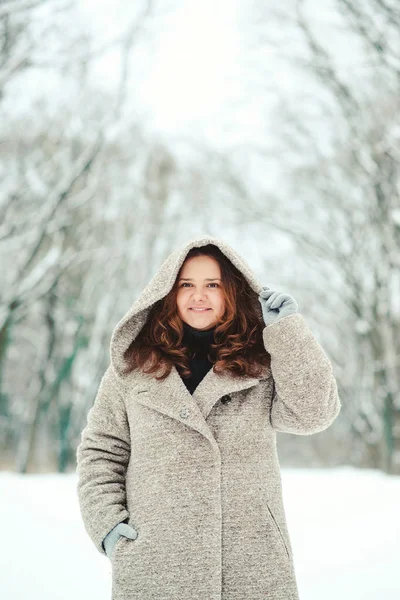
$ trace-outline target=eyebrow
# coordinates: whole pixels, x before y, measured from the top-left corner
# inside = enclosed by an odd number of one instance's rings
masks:
[[[220,278],[216,278],[210,279],[212,278],[207,278],[203,280],[206,281],[217,281],[215,280],[221,281],[221,279]],[[183,280],[186,281],[193,281],[193,279],[191,278],[180,278],[179,281]]]

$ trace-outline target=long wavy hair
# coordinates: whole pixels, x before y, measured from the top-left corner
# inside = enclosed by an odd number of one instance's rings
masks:
[[[215,343],[211,344],[208,358],[213,364],[214,373],[228,372],[238,377],[244,376],[261,377],[263,366],[270,366],[271,357],[264,347],[262,333],[265,326],[257,293],[253,290],[242,274],[214,243],[198,248],[192,248],[188,253],[179,271],[172,289],[167,295],[152,306],[145,325],[124,353],[124,359],[127,365],[126,374],[137,368],[148,374],[156,373],[161,369],[161,373],[155,376],[157,380],[163,380],[169,375],[174,364],[183,379],[191,376],[189,350],[183,343],[183,323],[177,311],[177,302],[178,284],[181,272],[186,261],[195,256],[208,256],[218,261],[221,270],[222,290],[225,300],[225,311],[217,321],[214,336]]]

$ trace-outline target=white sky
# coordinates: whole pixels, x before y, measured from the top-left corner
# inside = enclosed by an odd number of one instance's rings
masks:
[[[253,3],[259,11],[262,1],[220,0],[217,4],[211,0],[153,0],[153,16],[148,19],[139,40],[130,54],[128,95],[124,113],[131,122],[139,122],[150,130],[171,138],[181,135],[231,150],[235,145],[263,145],[276,154],[276,139],[280,132],[280,124],[276,123],[275,114],[280,112],[282,98],[291,103],[303,118],[315,122],[315,134],[322,144],[328,144],[330,123],[322,116],[318,103],[321,88],[294,62],[305,51],[302,37],[289,21],[293,0],[283,0],[279,7],[289,15],[281,23],[267,14],[258,20]],[[46,41],[38,50],[39,57],[45,61],[49,58],[56,62],[66,60],[79,72],[75,61],[86,49],[79,36],[92,35],[96,41],[92,50],[96,52],[107,43],[121,36],[136,20],[136,13],[146,0],[135,3],[125,0],[76,0],[79,13],[62,13],[59,18],[65,34],[62,40],[54,33],[54,39],[41,32],[41,24],[45,22],[46,4],[37,25],[37,37]],[[2,104],[5,115],[19,110],[31,115],[33,100],[44,98],[47,112],[57,114],[67,106],[72,110],[79,97],[75,81],[50,68],[28,70],[7,88],[7,95]],[[332,17],[331,0],[311,10],[317,0],[307,0],[308,16],[337,60],[351,77],[355,76],[354,67],[359,61],[352,40],[344,35],[337,18]],[[121,53],[116,46],[92,62],[91,79],[94,88],[103,87],[116,93],[116,85],[121,75]],[[275,6],[266,4],[265,11],[271,11]],[[62,44],[67,45],[67,50],[59,48]]]
[[[168,133],[203,130],[225,116],[226,108],[241,92],[242,81],[238,67],[240,49],[237,41],[235,1],[222,0],[218,3],[207,0],[185,0],[170,3],[177,7],[168,9],[168,4],[156,4],[157,17],[150,27],[150,37],[133,52],[131,66],[131,94],[147,115],[152,128]],[[125,0],[114,3],[91,0],[81,0],[83,14],[87,15],[93,32],[104,40],[125,30],[127,25],[134,16],[129,10]],[[120,64],[118,52],[113,52],[105,56],[98,65],[96,72],[97,80],[112,87],[118,79]],[[165,16],[160,15],[161,7]]]
[[[228,148],[231,144],[272,144],[272,137],[279,134],[273,120],[272,108],[279,111],[282,97],[293,103],[303,117],[321,122],[315,128],[322,145],[329,137],[318,102],[321,92],[319,87],[295,61],[304,55],[305,47],[303,37],[290,21],[294,8],[294,0],[284,0],[277,7],[288,15],[280,21],[268,14],[276,8],[275,3],[262,5],[261,0],[245,3],[240,0],[165,0],[154,3],[153,16],[148,22],[142,39],[131,54],[130,73],[130,90],[127,111],[139,114],[151,129],[170,137],[182,134]],[[332,1],[306,0],[306,15],[346,77],[362,76],[359,50],[332,9]],[[130,23],[135,21],[135,12],[142,2],[134,4],[125,0],[118,0],[112,3],[105,0],[78,0],[83,16],[101,43],[128,29]],[[103,56],[94,73],[96,83],[112,87],[118,80],[121,65],[119,53],[115,50]],[[257,17],[259,9],[265,12],[261,19]],[[325,93],[325,103],[330,101]]]

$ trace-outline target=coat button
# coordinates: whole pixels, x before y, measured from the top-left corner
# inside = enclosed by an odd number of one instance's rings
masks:
[[[226,403],[232,400],[231,396],[229,395],[225,395],[221,398],[221,402],[225,404]]]
[[[185,407],[183,407],[180,411],[180,417],[185,419],[186,418],[189,416],[190,412],[189,408]]]

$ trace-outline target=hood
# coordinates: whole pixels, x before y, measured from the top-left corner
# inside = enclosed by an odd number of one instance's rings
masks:
[[[145,324],[152,305],[167,295],[173,287],[178,273],[188,253],[192,248],[205,246],[211,243],[218,247],[224,254],[243,275],[253,290],[259,294],[263,287],[244,259],[230,246],[220,239],[207,235],[192,238],[185,244],[173,251],[165,260],[158,271],[143,290],[138,298],[115,327],[111,337],[110,350],[111,363],[118,374],[122,375],[124,368],[123,354]],[[260,306],[260,316],[262,319],[261,304]]]

